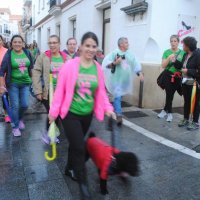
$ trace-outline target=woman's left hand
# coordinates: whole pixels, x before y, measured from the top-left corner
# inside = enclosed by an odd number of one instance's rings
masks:
[[[139,78],[141,82],[144,82],[144,74],[141,72],[140,71]]]
[[[116,115],[113,111],[109,111],[105,113],[106,116],[111,117],[114,119],[115,117],[116,119]]]
[[[48,115],[49,120],[49,124],[50,124],[55,121],[56,118],[55,118],[50,115]]]
[[[189,69],[182,69],[182,73],[187,74],[188,70]]]

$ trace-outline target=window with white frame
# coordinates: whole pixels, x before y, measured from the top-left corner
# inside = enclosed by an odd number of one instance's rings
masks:
[[[76,37],[76,19],[72,20],[72,35],[75,39]]]
[[[50,36],[51,32],[50,26],[47,30],[47,40]]]
[[[42,10],[43,9],[45,8],[45,0],[43,0]]]
[[[56,27],[56,35],[60,37],[60,24],[57,24]]]
[[[38,13],[40,13],[40,5],[41,1],[39,0],[38,1]]]

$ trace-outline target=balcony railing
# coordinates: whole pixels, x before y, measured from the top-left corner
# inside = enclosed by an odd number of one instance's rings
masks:
[[[32,2],[32,0],[24,0],[24,6],[28,6],[26,7],[31,6]]]
[[[148,3],[144,1],[146,0],[144,0],[142,1],[143,0],[138,1],[137,0],[135,4],[133,0],[133,4],[129,6],[122,8],[120,9],[123,11],[128,15],[134,16],[138,14],[144,15],[143,14],[147,11],[148,7]]]
[[[61,6],[61,0],[50,0],[50,7],[49,14],[52,15],[57,15],[61,13],[61,9],[60,4]]]
[[[50,0],[50,9],[54,6],[59,6],[61,4],[61,0]]]
[[[28,19],[22,19],[21,24],[23,29],[26,29],[30,27],[31,25],[32,27],[32,18]]]

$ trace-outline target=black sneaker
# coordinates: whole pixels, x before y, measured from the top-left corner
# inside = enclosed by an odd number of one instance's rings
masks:
[[[194,122],[192,122],[187,126],[187,130],[189,130],[190,131],[199,129],[199,124]]]
[[[183,119],[179,122],[178,126],[181,127],[185,127],[189,125],[189,121],[185,119]]]
[[[70,177],[73,181],[77,181],[77,179],[75,175],[74,170],[70,169],[67,169],[66,167],[65,171],[65,175]]]

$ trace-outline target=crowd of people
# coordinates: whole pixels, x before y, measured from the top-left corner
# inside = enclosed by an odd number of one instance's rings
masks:
[[[5,122],[11,122],[13,135],[17,137],[21,136],[21,130],[25,129],[24,114],[29,105],[29,95],[30,87],[33,88],[34,94],[38,101],[42,102],[48,114],[46,121],[46,129],[42,135],[42,139],[45,143],[50,144],[50,139],[48,136],[48,130],[51,123],[55,121],[57,126],[62,125],[65,134],[69,142],[68,155],[68,159],[65,170],[65,174],[78,182],[80,187],[81,195],[83,199],[90,199],[87,183],[87,179],[85,165],[86,152],[84,139],[93,119],[94,114],[99,121],[103,121],[105,115],[116,118],[118,126],[123,123],[121,101],[123,95],[132,94],[133,88],[133,80],[134,74],[137,74],[140,80],[144,81],[141,65],[129,48],[128,38],[122,37],[118,39],[118,48],[104,57],[102,50],[98,48],[99,43],[96,35],[92,32],[88,32],[83,35],[79,48],[75,38],[69,38],[66,42],[66,49],[60,51],[60,38],[56,35],[51,35],[48,39],[48,43],[49,49],[41,53],[35,40],[28,47],[20,35],[14,35],[10,42],[10,46],[5,46],[1,35],[0,37],[0,95],[6,95],[7,101],[11,108],[12,114],[8,115],[4,100],[3,102],[5,114]],[[188,130],[194,130],[200,127],[198,123],[200,108],[199,109],[200,87],[200,51],[197,47],[197,42],[195,38],[191,37],[186,37],[183,41],[183,50],[179,49],[179,39],[177,35],[171,35],[170,40],[171,48],[167,50],[163,53],[162,64],[164,70],[162,74],[163,88],[166,93],[166,100],[164,109],[158,115],[159,118],[165,118],[169,122],[173,121],[172,108],[173,97],[176,91],[184,97],[184,117],[178,125],[180,127],[187,127]],[[50,104],[49,90],[50,82],[50,73],[53,77],[52,81],[54,92],[52,103]],[[109,102],[108,93],[114,97],[113,105]],[[194,100],[193,110],[191,114],[191,107],[192,97]],[[196,88],[194,97],[193,90],[194,86]],[[190,113],[193,117],[190,122]]]

